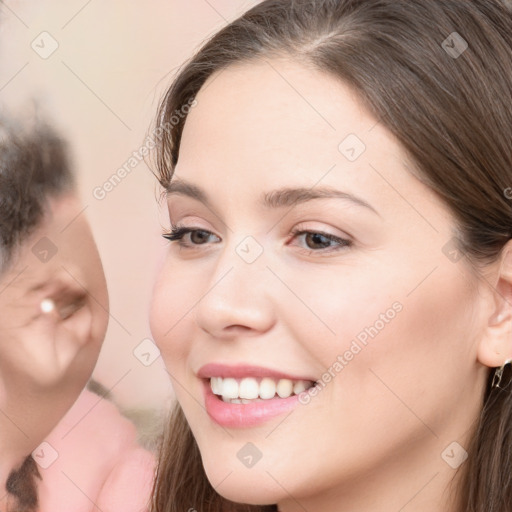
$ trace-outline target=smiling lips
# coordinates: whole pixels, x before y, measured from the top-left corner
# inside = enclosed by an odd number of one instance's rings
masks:
[[[230,377],[211,377],[210,384],[213,394],[220,396],[224,402],[235,403],[249,403],[253,401],[266,400],[277,398],[287,398],[293,395],[297,395],[313,386],[313,382],[302,380],[293,381],[289,379],[275,379],[268,377],[261,378],[247,377],[241,379],[237,379]]]
[[[265,368],[247,365],[237,366],[229,366],[217,364],[209,364],[201,368],[197,375],[203,380],[206,410],[211,419],[222,426],[231,427],[248,427],[260,424],[298,405],[298,394],[303,392],[314,386],[314,380],[306,378],[297,378]]]

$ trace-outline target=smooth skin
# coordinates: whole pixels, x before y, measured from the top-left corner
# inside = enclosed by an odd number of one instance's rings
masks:
[[[500,366],[511,354],[512,255],[508,244],[498,262],[483,269],[484,280],[472,268],[466,256],[455,261],[445,254],[457,223],[445,204],[410,172],[413,166],[394,137],[370,114],[347,86],[327,75],[284,58],[232,66],[211,77],[196,97],[198,102],[186,121],[174,180],[183,179],[205,190],[211,205],[181,193],[168,194],[167,203],[171,224],[210,232],[190,234],[170,244],[154,288],[150,327],[172,378],[174,389],[198,444],[207,476],[218,492],[231,500],[255,504],[277,503],[281,512],[317,511],[450,512],[450,483],[457,473],[441,456],[453,441],[467,447],[469,431],[480,410],[488,368]],[[397,301],[404,307],[310,402],[254,428],[225,429],[214,423],[206,413],[199,368],[209,362],[258,365],[296,375],[311,375],[320,380],[363,330],[376,322]],[[371,208],[340,198],[322,198],[279,208],[262,207],[261,195],[286,186],[316,190],[327,185],[362,198]],[[251,235],[263,249],[261,256],[249,265],[237,254],[236,246]],[[338,147],[352,133],[366,145],[366,150],[352,163]],[[258,447],[263,457],[251,468],[244,467],[236,453],[249,441]],[[325,233],[349,241],[349,245],[308,234],[293,234],[294,230]]]

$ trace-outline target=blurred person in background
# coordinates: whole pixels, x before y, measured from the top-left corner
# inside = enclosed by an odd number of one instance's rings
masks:
[[[95,366],[108,324],[108,293],[101,261],[79,197],[65,143],[49,125],[38,121],[28,128],[4,117],[0,121],[0,444],[1,448],[0,475],[3,491],[0,507],[11,511],[89,511],[97,507],[104,511],[145,511],[153,473],[154,456],[137,444],[136,429],[111,402],[84,388]]]

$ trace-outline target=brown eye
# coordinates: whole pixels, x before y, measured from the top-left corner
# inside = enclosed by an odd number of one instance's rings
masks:
[[[208,240],[208,234],[210,234],[206,231],[198,230],[194,230],[190,231],[190,240],[195,244],[201,244]]]
[[[314,231],[296,230],[293,232],[294,238],[299,238],[303,237],[305,242],[306,248],[311,252],[325,253],[330,252],[335,252],[352,245],[350,240],[338,237],[328,233],[318,232]]]
[[[200,229],[187,228],[185,227],[177,226],[173,227],[170,233],[164,233],[162,236],[172,242],[177,241],[179,245],[184,247],[188,247],[196,245],[204,245],[208,240],[209,236],[215,236],[214,234],[206,230]],[[184,240],[185,236],[190,234],[191,243]]]
[[[330,246],[332,241],[324,235],[317,233],[306,233],[305,239],[307,244],[309,248],[316,249],[322,249]]]

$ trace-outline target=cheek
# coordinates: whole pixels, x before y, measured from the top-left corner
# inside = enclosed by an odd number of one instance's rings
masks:
[[[152,294],[149,319],[151,332],[154,340],[161,352],[164,362],[170,371],[173,366],[173,362],[181,360],[188,354],[191,343],[191,326],[190,315],[194,306],[200,298],[192,276],[189,277],[174,265],[172,272],[168,264],[163,266],[156,279]]]
[[[358,429],[364,439],[376,435],[373,425],[380,425],[380,432],[395,432],[400,438],[416,432],[441,431],[443,423],[463,400],[471,400],[465,384],[469,381],[476,357],[475,330],[472,324],[473,296],[466,281],[457,269],[442,266],[411,293],[412,287],[404,287],[399,280],[387,289],[394,291],[395,303],[386,297],[367,302],[367,307],[345,301],[346,317],[337,322],[341,342],[336,347],[332,345],[329,365],[336,378],[324,390],[334,403],[341,404],[343,410],[353,412],[352,418],[356,420],[351,426],[349,418],[339,419],[348,426],[347,434]],[[364,417],[366,427],[356,425]],[[341,364],[333,367],[336,360]]]
[[[425,409],[441,407],[438,402],[446,404],[464,394],[465,385],[469,380],[476,361],[477,338],[479,330],[475,320],[475,297],[466,280],[456,268],[440,267],[412,293],[402,299],[404,309],[397,320],[386,334],[385,346],[376,348],[376,357],[375,366],[380,370],[382,378],[401,393],[404,398],[412,401],[416,397],[422,397]]]
[[[291,330],[289,339],[306,351],[320,369],[328,369],[337,361],[338,356],[347,353],[347,357],[351,362],[356,353],[360,354],[368,348],[372,339],[382,336],[402,313],[403,305],[402,281],[384,271],[364,265],[360,267],[353,263],[348,262],[343,266],[304,266],[304,269],[280,268],[280,275],[283,281],[290,284],[293,289],[293,295],[288,292],[275,302],[277,320]]]
[[[291,335],[310,362],[318,369],[324,398],[340,405],[340,410],[352,411],[351,417],[380,421],[395,421],[389,411],[406,404],[414,404],[434,423],[442,416],[438,398],[442,396],[447,408],[466,393],[464,383],[468,381],[475,359],[477,330],[474,324],[474,292],[470,285],[471,279],[461,266],[440,260],[428,265],[391,265],[361,269],[351,265],[336,272],[331,269],[316,269],[314,275],[285,273],[282,269],[283,280],[294,284],[293,289],[299,300],[292,297],[276,306],[278,319],[293,331]]]

